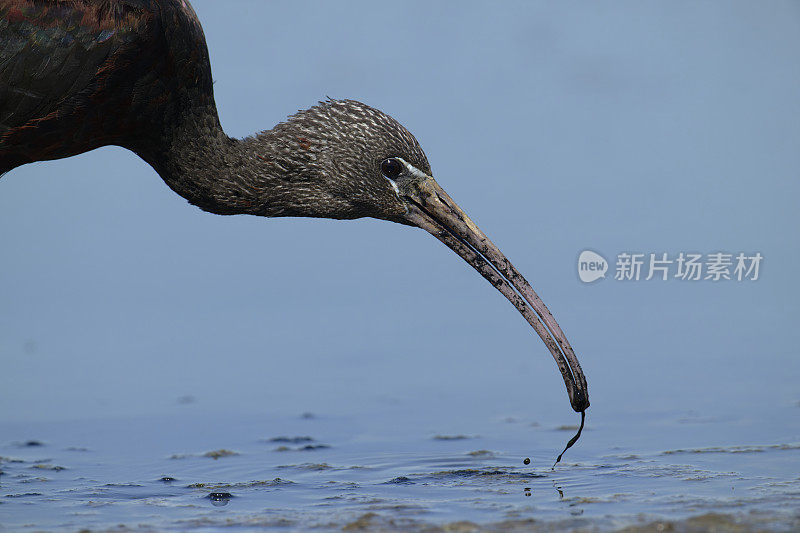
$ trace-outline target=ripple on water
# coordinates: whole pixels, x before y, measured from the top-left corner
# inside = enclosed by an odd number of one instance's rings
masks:
[[[226,526],[340,529],[405,527],[430,531],[526,530],[558,530],[571,527],[610,529],[624,528],[685,527],[687,516],[717,513],[722,517],[705,518],[708,523],[740,523],[740,515],[759,510],[772,517],[764,521],[788,529],[797,522],[786,509],[800,507],[800,475],[789,466],[797,463],[798,444],[783,444],[688,447],[649,452],[595,444],[604,431],[599,428],[556,470],[522,466],[521,442],[553,430],[497,421],[492,431],[476,426],[483,436],[465,438],[466,434],[427,431],[385,438],[342,431],[339,423],[320,417],[299,422],[297,428],[284,421],[271,427],[286,427],[283,434],[260,440],[248,431],[254,424],[242,424],[243,432],[220,428],[228,446],[216,449],[218,433],[203,440],[190,431],[163,447],[116,448],[100,439],[76,442],[48,434],[46,447],[6,445],[1,458],[4,527],[33,523],[40,529],[75,526],[102,529],[124,523],[154,529],[216,528]],[[181,461],[169,460],[169,451],[189,447],[213,451],[179,455]],[[545,456],[549,449],[528,449],[532,457]],[[275,445],[290,448],[282,454],[273,453]],[[67,449],[77,445],[86,450],[78,454]],[[82,434],[96,434],[84,428]]]
[[[762,453],[770,451],[777,451],[800,450],[800,444],[795,443],[789,444],[761,445],[752,445],[716,447],[693,448],[669,450],[662,452],[662,455],[691,454],[718,454],[727,453],[731,454],[748,453]]]

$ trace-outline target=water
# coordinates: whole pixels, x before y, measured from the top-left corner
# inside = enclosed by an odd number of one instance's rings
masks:
[[[182,415],[45,423],[17,422],[1,424],[0,522],[6,530],[136,528],[204,531],[233,525],[245,530],[267,527],[289,530],[379,527],[415,530],[464,522],[500,529],[594,527],[605,531],[634,525],[658,528],[667,520],[682,528],[701,524],[721,528],[737,524],[774,530],[796,530],[800,525],[800,442],[780,439],[796,431],[797,405],[782,406],[766,413],[753,410],[721,417],[701,416],[690,411],[640,414],[605,420],[589,417],[583,437],[555,470],[550,469],[560,444],[569,438],[576,428],[515,416],[439,412],[436,408],[409,411],[406,403],[355,416],[339,413],[303,413],[296,416],[211,414],[192,404]]]

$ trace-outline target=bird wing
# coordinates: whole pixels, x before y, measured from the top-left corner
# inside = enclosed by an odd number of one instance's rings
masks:
[[[154,3],[134,0],[73,1],[31,0],[0,0],[0,173],[26,162],[64,157],[115,142],[113,130],[105,125],[111,117],[104,117],[96,110],[98,97],[110,98],[104,91],[114,70],[132,54],[146,46],[152,36],[149,30],[154,17]]]

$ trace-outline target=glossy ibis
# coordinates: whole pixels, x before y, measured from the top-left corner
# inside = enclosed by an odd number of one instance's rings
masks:
[[[414,136],[390,116],[358,101],[330,99],[293,115],[270,130],[242,139],[230,138],[221,128],[215,105],[208,52],[201,25],[189,2],[181,0],[0,0],[0,174],[30,162],[63,158],[106,145],[119,145],[136,153],[154,168],[172,190],[203,210],[222,215],[294,216],[348,219],[371,217],[418,227],[428,231],[468,262],[512,303],[540,336],[560,368],[573,410],[583,413],[589,405],[587,383],[570,343],[548,309],[520,273],[435,181],[428,160]]]

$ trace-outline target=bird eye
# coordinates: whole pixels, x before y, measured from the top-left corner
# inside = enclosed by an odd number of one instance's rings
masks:
[[[384,176],[390,179],[395,179],[401,172],[403,168],[402,163],[395,158],[389,158],[384,160],[381,164],[381,171]]]

